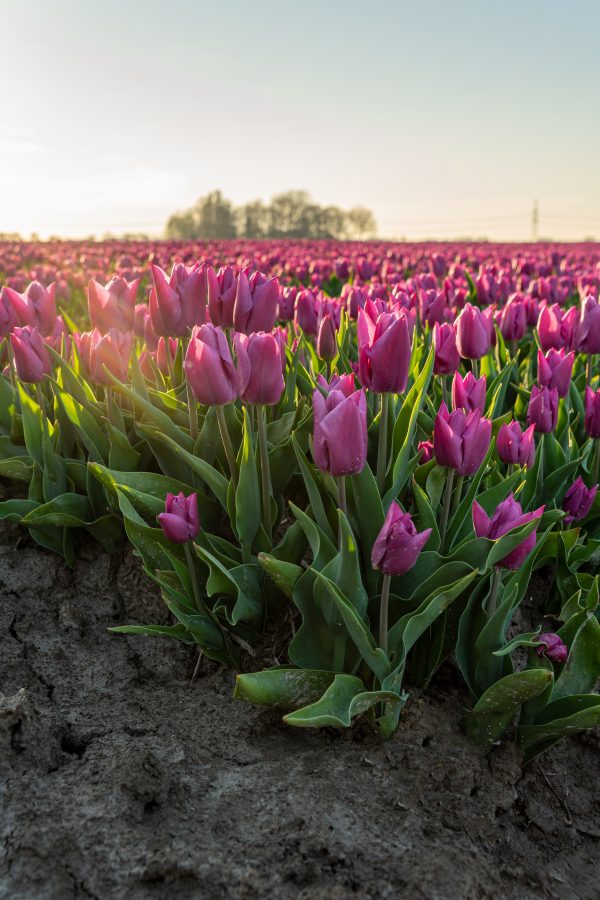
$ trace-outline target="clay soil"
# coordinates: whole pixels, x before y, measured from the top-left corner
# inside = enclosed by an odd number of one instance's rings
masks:
[[[600,739],[596,733],[572,738],[523,771],[519,751],[508,741],[486,755],[466,738],[459,721],[467,700],[453,667],[444,667],[426,695],[413,690],[396,738],[384,745],[361,727],[344,734],[285,729],[276,714],[232,701],[233,674],[207,663],[193,683],[194,654],[187,647],[168,640],[110,635],[106,627],[124,622],[167,621],[161,600],[130,554],[113,559],[88,546],[72,573],[60,559],[35,547],[21,531],[5,527],[0,542],[0,896],[17,900],[44,898],[242,898],[248,900],[267,898],[421,898],[447,900],[494,898],[598,898],[600,894],[600,806],[597,801]]]

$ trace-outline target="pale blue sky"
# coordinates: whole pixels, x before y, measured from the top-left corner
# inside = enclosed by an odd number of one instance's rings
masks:
[[[600,234],[600,0],[423,0],[419,2],[334,0],[189,2],[185,0],[0,0],[0,230],[74,235],[139,229],[158,234],[169,214],[217,186],[237,204],[290,188],[306,188],[320,202],[349,206],[362,203],[374,209],[382,235],[406,237],[480,235],[501,239],[528,239],[533,199],[540,200],[540,233],[571,239]]]

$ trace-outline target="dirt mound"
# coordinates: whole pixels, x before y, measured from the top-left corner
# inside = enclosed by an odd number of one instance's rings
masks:
[[[115,560],[90,549],[72,574],[58,559],[24,542],[15,548],[18,532],[5,528],[0,561],[0,896],[13,898],[256,898],[474,898],[598,898],[600,811],[597,801],[598,735],[581,736],[557,747],[523,773],[518,749],[506,742],[486,757],[461,732],[460,713],[467,700],[451,667],[445,668],[425,696],[413,691],[397,735],[385,745],[360,727],[350,733],[287,731],[277,716],[231,700],[233,675],[206,662],[196,682],[189,682],[196,658],[187,647],[166,640],[109,635],[106,627],[123,622],[167,620],[160,599],[131,556]]]

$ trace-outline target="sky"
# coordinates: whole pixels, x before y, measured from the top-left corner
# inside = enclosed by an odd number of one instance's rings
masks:
[[[237,204],[293,188],[308,190],[317,202],[341,206],[366,205],[375,212],[380,236],[412,239],[468,236],[502,240],[529,240],[533,202],[539,203],[539,235],[559,239],[600,238],[600,69],[597,46],[600,24],[599,0],[343,0],[288,2],[265,0],[168,0],[0,0],[0,231],[79,237],[138,230],[159,236],[169,215],[216,187]]]

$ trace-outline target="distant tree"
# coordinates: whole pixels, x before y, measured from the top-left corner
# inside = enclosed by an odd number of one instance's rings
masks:
[[[362,206],[358,206],[351,209],[347,214],[347,223],[348,237],[357,240],[363,240],[374,237],[377,229],[375,219],[372,212],[368,209]]]
[[[172,215],[167,222],[165,232],[167,238],[178,240],[191,240],[197,238],[197,224],[194,214],[191,210],[186,212]]]
[[[248,203],[236,210],[235,218],[236,216],[237,231],[238,235],[251,239],[260,239],[267,236],[269,228],[269,210],[262,201],[257,200]]]
[[[228,239],[236,237],[235,217],[231,202],[223,197],[221,191],[215,190],[199,200],[193,210],[196,218],[197,228],[196,238],[205,239],[210,238],[217,239]]]

